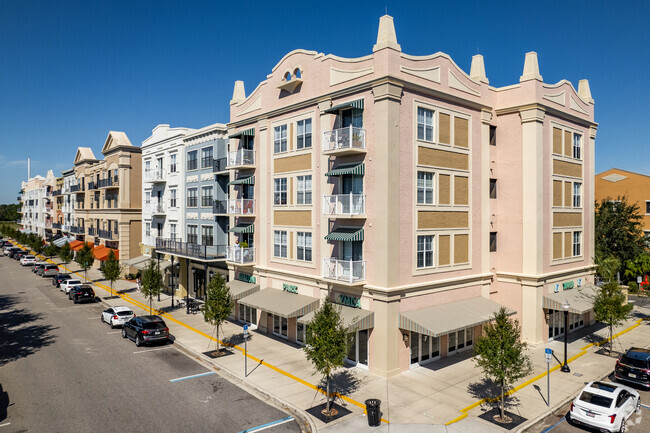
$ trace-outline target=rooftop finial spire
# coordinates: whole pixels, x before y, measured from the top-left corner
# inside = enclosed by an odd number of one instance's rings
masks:
[[[528,52],[525,56],[525,62],[522,76],[520,78],[520,82],[537,79],[535,80],[543,81],[542,77],[539,72],[539,68],[537,56],[537,52]]]
[[[479,54],[472,56],[472,59],[470,73],[470,78],[477,80],[484,83],[489,84],[489,81],[486,76],[483,56]]]
[[[373,48],[373,52],[386,48],[391,48],[401,52],[401,46],[397,42],[396,34],[393,19],[394,18],[386,14],[380,18],[379,28],[378,30],[377,41]]]
[[[246,98],[244,84],[244,82],[238,79],[235,83],[233,92],[233,96],[230,102],[231,105],[237,103],[244,101]]]
[[[579,80],[578,90],[578,94],[583,100],[593,104],[594,102],[593,98],[592,97],[590,89],[589,82],[587,79],[581,79],[583,80]]]

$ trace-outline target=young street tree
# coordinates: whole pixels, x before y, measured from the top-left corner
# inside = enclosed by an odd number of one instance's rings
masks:
[[[306,331],[306,344],[303,348],[307,357],[313,364],[315,368],[326,380],[326,415],[330,415],[332,399],[330,395],[330,379],[334,370],[344,365],[348,345],[347,336],[347,331],[342,322],[339,309],[327,298],[324,304],[316,312]]]
[[[609,283],[601,288],[594,299],[594,317],[596,320],[606,324],[609,329],[609,351],[611,355],[613,345],[613,328],[621,324],[628,317],[633,305],[626,302],[626,298],[617,283]]]
[[[88,244],[89,243],[84,243],[82,248],[77,252],[75,260],[84,271],[84,279],[88,280],[87,279],[87,271],[92,265],[94,261],[94,257],[93,252]]]
[[[67,264],[72,260],[73,256],[69,243],[65,243],[61,248],[59,251],[58,255],[61,260],[64,264]]]
[[[501,422],[505,422],[505,389],[519,379],[524,377],[532,371],[532,365],[529,355],[525,353],[527,345],[520,340],[521,329],[517,320],[509,318],[506,310],[503,306],[499,311],[495,313],[494,320],[484,326],[483,336],[474,345],[474,361],[483,371],[487,378],[500,385],[501,391],[500,414]]]
[[[46,246],[45,247],[43,253],[46,257],[53,257],[57,255],[59,251],[58,247],[52,243],[51,243]]]
[[[219,329],[231,313],[234,306],[234,302],[224,279],[220,274],[216,274],[209,282],[207,290],[207,298],[202,310],[205,321],[211,324],[215,327],[217,342],[217,353],[220,353],[219,342]]]
[[[150,315],[153,314],[152,305],[153,297],[158,295],[160,293],[162,284],[162,275],[157,266],[155,261],[152,258],[142,274],[141,281],[141,290],[144,296],[149,299]]]
[[[103,275],[106,280],[110,281],[111,289],[111,296],[113,296],[113,286],[114,282],[118,280],[121,275],[123,270],[112,248],[109,252],[107,259],[102,268],[101,271]]]

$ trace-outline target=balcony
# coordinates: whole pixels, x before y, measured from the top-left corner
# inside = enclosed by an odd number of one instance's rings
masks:
[[[114,176],[112,177],[107,177],[109,178],[99,180],[98,185],[99,188],[105,188],[116,187],[120,186],[118,181],[119,177],[118,176]]]
[[[154,170],[145,170],[144,174],[144,178],[145,182],[150,182],[154,183],[159,182],[166,182],[165,171],[161,169],[156,169]]]
[[[164,215],[167,211],[166,207],[164,203],[160,202],[161,203],[145,203],[144,211],[153,215]]]
[[[227,161],[227,169],[253,168],[255,165],[255,150],[240,149],[233,152],[228,152]]]
[[[228,246],[227,248],[226,261],[232,263],[242,265],[251,265],[255,263],[255,247],[246,248],[242,248],[237,246]]]
[[[225,157],[223,158],[215,159],[213,162],[213,172],[216,173],[220,172],[225,171],[229,168],[228,167],[227,163],[228,159],[229,158]]]
[[[156,248],[157,252],[173,255],[199,259],[208,261],[221,260],[226,258],[226,252],[227,246],[225,245],[208,246],[185,242],[177,240],[158,238],[156,240]]]
[[[104,239],[113,240],[115,236],[116,238],[118,234],[109,230],[100,230],[102,229],[98,230],[98,235],[99,237]]]
[[[333,155],[340,155],[364,153],[366,152],[365,140],[365,129],[350,126],[348,127],[323,132],[322,151],[324,154]]]
[[[227,200],[215,200],[213,207],[213,213],[217,214],[221,214],[245,216],[255,216],[255,199],[229,199]]]
[[[63,225],[60,223],[53,223],[52,226],[53,229],[59,229],[59,230],[63,228]]]
[[[65,224],[62,226],[62,230],[67,232],[71,232],[71,226],[69,224]]]
[[[88,228],[88,235],[91,236],[97,236],[97,229],[93,228],[95,227],[92,227]]]
[[[342,282],[353,283],[364,281],[366,280],[365,270],[366,262],[364,261],[340,260],[336,258],[323,258],[323,278],[330,279]]]
[[[85,189],[82,184],[78,184],[76,185],[72,185],[70,188],[71,193],[82,193],[86,190]]]
[[[63,195],[62,189],[57,189],[59,190],[54,190],[52,193],[53,196],[59,196]]]
[[[365,195],[349,193],[350,194],[326,195],[323,196],[323,215],[350,217],[365,215]]]
[[[70,226],[70,230],[68,230],[72,233],[79,234],[84,234],[85,232],[85,228],[82,226]]]
[[[92,182],[88,182],[87,187],[88,190],[93,190],[98,189],[98,183],[91,181]]]

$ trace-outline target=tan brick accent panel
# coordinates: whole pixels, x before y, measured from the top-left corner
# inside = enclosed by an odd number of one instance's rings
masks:
[[[572,186],[571,182],[564,182],[564,206],[567,207],[571,207],[572,205]]]
[[[553,233],[553,259],[560,259],[563,257],[562,254],[562,233]]]
[[[288,195],[288,204],[291,205],[293,204],[293,188],[294,178],[292,177],[293,178],[289,178]]]
[[[570,176],[574,177],[581,178],[582,174],[582,165],[558,160],[553,160],[553,174]]]
[[[439,142],[446,144],[451,144],[451,119],[450,115],[441,113],[439,115]]]
[[[553,212],[553,227],[573,227],[582,225],[582,215],[583,214],[579,213]]]
[[[463,212],[451,211],[447,212],[433,211],[418,211],[418,229],[452,228],[468,228],[468,212]]]
[[[438,257],[438,266],[445,266],[450,264],[450,235],[439,235],[438,246],[439,250]]]
[[[274,159],[274,173],[281,173],[293,171],[303,170],[307,170],[311,169],[311,153],[304,154],[290,157],[278,158]]]
[[[562,130],[557,128],[553,128],[553,153],[556,154],[562,154]]]
[[[460,264],[469,262],[468,253],[468,241],[469,235],[454,235],[454,264]]]
[[[562,186],[563,182],[562,181],[554,180],[553,183],[553,206],[561,206],[563,205],[562,198]]]
[[[450,175],[439,175],[438,201],[439,204],[450,204]]]
[[[564,257],[567,258],[572,256],[572,234],[571,232],[567,232],[565,233],[564,234]]]
[[[274,225],[291,226],[303,226],[307,227],[312,225],[311,218],[311,211],[274,211]]]
[[[567,131],[564,131],[564,154],[567,156],[572,156],[571,132]]]
[[[459,153],[422,147],[418,147],[418,163],[422,165],[455,169],[468,170],[468,155]]]
[[[459,205],[468,205],[468,178],[461,176],[454,176],[454,204]]]
[[[454,120],[454,145],[461,147],[468,148],[469,144],[469,133],[468,129],[469,125],[469,121],[467,119],[455,117]]]

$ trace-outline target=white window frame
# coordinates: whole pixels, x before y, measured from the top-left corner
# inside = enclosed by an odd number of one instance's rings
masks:
[[[186,228],[187,232],[187,236],[186,240],[189,244],[190,242],[190,236],[192,236],[196,241],[195,245],[199,245],[200,237],[199,239],[198,226],[197,224],[187,224]]]
[[[416,196],[417,204],[434,205],[435,203],[435,173],[426,171],[417,171],[416,178]],[[427,192],[431,193],[430,201],[427,200]],[[428,175],[430,178],[430,185],[426,185]],[[420,191],[422,191],[422,195],[423,201],[420,200]],[[423,176],[422,183],[420,178],[421,174]]]
[[[284,317],[272,314],[273,320],[273,324],[272,331],[273,335],[275,335],[285,339],[288,339],[288,319]],[[279,332],[276,331],[276,323],[278,324]],[[283,329],[286,329],[286,335],[282,333]],[[285,326],[283,328],[283,322]]]
[[[579,134],[574,132],[572,135],[573,139],[572,150],[572,155],[574,159],[576,159],[581,160],[582,158],[582,151],[581,153],[582,145],[582,134]]]
[[[274,178],[274,206],[286,205],[288,204],[287,193],[287,177],[281,178]]]
[[[151,202],[151,191],[145,191],[145,204],[150,204]],[[92,202],[92,198],[91,196],[91,200]]]
[[[573,243],[572,247],[573,257],[580,257],[582,254],[581,242],[582,238],[582,232],[580,231],[573,231],[573,237],[572,235]]]
[[[214,201],[213,196],[213,186],[209,185],[210,186],[202,186],[201,189],[201,200],[200,207],[212,207],[212,202]],[[208,204],[204,204],[204,199],[209,197]],[[206,192],[210,192],[207,195]]]
[[[170,239],[175,241],[177,233],[176,230],[177,226],[175,223],[171,223],[169,224],[170,232]]]
[[[421,107],[417,107],[416,120],[416,135],[418,140],[422,141],[431,142],[435,141],[434,133],[435,117],[435,110],[428,108]],[[420,113],[422,110],[422,123],[420,120]],[[430,134],[430,138],[427,138],[427,132],[431,133]],[[426,114],[430,113],[430,117],[427,118]],[[420,135],[420,128],[422,128],[422,135]]]
[[[305,175],[303,176],[297,176],[297,182],[296,195],[297,193],[296,202],[297,205],[312,205],[312,175]]]
[[[175,208],[177,207],[177,190],[175,189],[170,189],[170,207]]]
[[[287,125],[285,124],[274,127],[274,154],[284,153],[287,152]]]
[[[582,184],[579,182],[574,182],[573,185],[573,207],[575,208],[579,208],[582,206],[581,199],[581,194]]]
[[[431,234],[427,235],[418,235],[416,241],[416,269],[426,269],[433,268],[435,265],[434,255],[435,249],[435,235]],[[427,245],[425,244],[426,240],[425,238],[430,238],[430,249],[426,249]],[[426,259],[429,254],[431,263],[428,266],[426,263]],[[421,267],[419,258],[421,253],[422,254],[423,260],[423,264]],[[421,245],[420,239],[423,238],[423,242]]]
[[[177,171],[177,155],[175,152],[174,154],[170,154],[170,173],[176,173]]]
[[[150,237],[151,233],[151,224],[150,222],[146,222],[145,225],[145,236]]]
[[[186,207],[191,208],[195,208],[199,207],[198,194],[198,188],[196,187],[187,188],[187,190]],[[190,199],[193,198],[196,200],[196,204],[191,206],[190,204],[189,206],[189,199]],[[189,193],[193,191],[193,194]]]
[[[303,119],[296,122],[297,135],[296,146],[298,150],[312,148],[312,122],[311,117],[307,119]],[[309,145],[307,145],[307,140],[309,141]]]
[[[274,241],[273,256],[277,258],[288,258],[287,244],[288,244],[287,240],[288,234],[286,230],[274,230]]]
[[[299,261],[312,262],[313,258],[312,251],[312,232],[297,232],[297,244],[296,259]],[[307,255],[310,257],[307,259]]]

